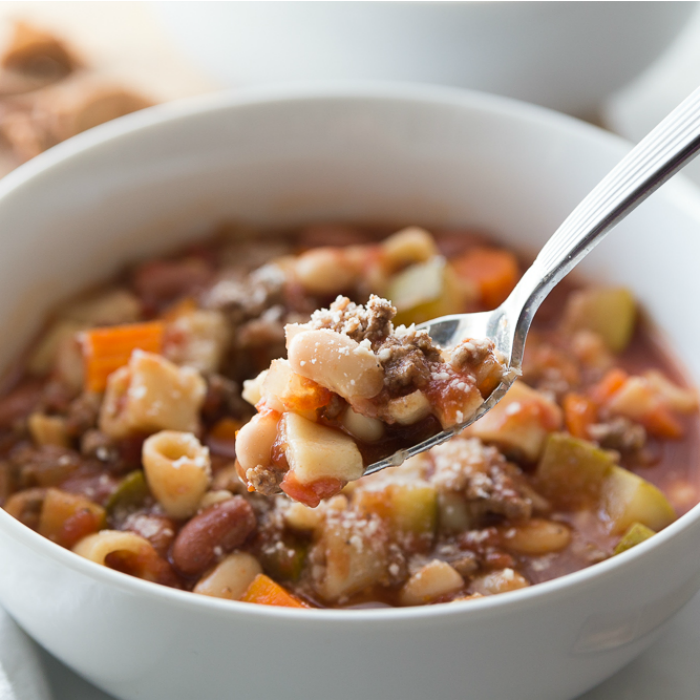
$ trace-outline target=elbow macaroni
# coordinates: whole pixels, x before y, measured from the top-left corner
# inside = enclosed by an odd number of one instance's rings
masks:
[[[199,412],[205,397],[206,385],[198,371],[188,367],[179,367],[159,355],[136,350],[132,354],[128,365],[119,369],[110,375],[99,419],[99,428],[110,437],[118,439],[137,432],[153,433],[161,430],[196,431],[199,425]]]
[[[96,563],[104,566],[106,557],[112,552],[125,551],[138,555],[155,552],[149,541],[134,532],[110,530],[103,530],[80,540],[73,548],[73,552]]]
[[[142,459],[146,478],[150,489],[156,499],[169,516],[176,518],[186,518],[195,514],[211,481],[211,470],[209,452],[192,433],[169,431],[162,431],[146,439],[143,446]]]

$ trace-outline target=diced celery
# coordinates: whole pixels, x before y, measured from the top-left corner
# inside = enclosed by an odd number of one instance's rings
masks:
[[[263,548],[259,558],[264,570],[269,576],[278,580],[291,581],[296,581],[301,574],[308,549],[307,543],[289,539],[285,539],[280,547],[273,547]]]
[[[616,555],[626,551],[656,534],[654,530],[641,523],[637,522],[630,526],[629,528],[620,540],[614,550],[614,554]]]
[[[441,316],[462,312],[464,300],[464,292],[455,273],[442,257],[436,256],[423,263],[415,264],[392,277],[388,284],[386,295],[397,308],[398,313],[394,320],[395,324],[403,324],[420,323]]]
[[[115,490],[110,496],[105,506],[108,513],[112,514],[118,511],[126,511],[137,508],[142,505],[150,493],[145,479],[143,471],[139,469],[128,473],[121,481]]]
[[[556,501],[567,507],[580,507],[597,502],[603,485],[614,466],[613,460],[611,456],[591,443],[562,433],[556,433],[549,436],[536,472],[539,489],[543,495]]]
[[[572,330],[587,329],[600,335],[609,349],[615,352],[621,352],[628,344],[634,330],[636,315],[636,305],[633,295],[625,288],[593,288],[577,292],[571,296],[565,315],[565,325]]]
[[[639,476],[621,467],[614,466],[604,481],[601,491],[601,504],[611,521],[613,532],[620,533],[624,532],[635,523],[640,523],[657,532],[676,519],[675,511],[664,494],[657,488]]]

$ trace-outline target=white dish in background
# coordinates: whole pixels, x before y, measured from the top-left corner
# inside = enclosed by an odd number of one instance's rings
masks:
[[[580,116],[593,117],[604,99],[647,67],[669,46],[695,9],[695,3],[659,2],[550,2],[546,3],[478,2],[237,2],[233,3],[151,2],[151,9],[187,53],[224,86],[237,87],[276,82],[319,80],[398,80],[458,86],[514,97]]]
[[[285,225],[319,218],[403,222],[433,225],[470,224],[497,232],[507,245],[536,250],[587,191],[616,163],[629,146],[614,136],[558,114],[499,98],[432,87],[363,86],[263,90],[156,108],[107,124],[56,147],[0,181],[0,300],[0,328],[12,327],[0,348],[0,364],[6,364],[25,343],[55,300],[108,274],[122,261],[168,248],[225,217]],[[464,603],[395,610],[287,610],[213,599],[161,587],[98,566],[51,543],[0,511],[0,601],[49,651],[102,688],[125,699],[213,700],[235,692],[241,697],[355,700],[359,697],[410,700],[460,697],[466,689],[478,700],[564,700],[591,688],[645,650],[700,586],[700,507],[629,552],[580,572],[527,589]],[[693,187],[677,179],[648,201],[595,250],[582,266],[589,278],[629,285],[668,336],[697,384],[700,377],[700,324],[690,322],[679,299],[700,296],[696,262],[700,254],[700,197]],[[658,256],[660,232],[665,248],[679,255]]]
[[[661,119],[679,104],[700,85],[700,12],[695,12],[673,44],[659,59],[622,90],[610,96],[603,106],[602,117],[604,124],[613,131],[634,142],[641,140]],[[696,160],[683,171],[685,176],[700,184],[700,161]]]

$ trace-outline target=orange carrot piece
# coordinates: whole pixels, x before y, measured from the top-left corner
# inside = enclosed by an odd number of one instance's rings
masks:
[[[242,601],[252,603],[273,606],[301,608],[307,607],[300,601],[281,586],[264,574],[259,574],[251,583],[241,599]]]
[[[618,391],[619,391],[628,379],[628,374],[619,368],[614,368],[606,373],[599,383],[592,387],[590,394],[593,401],[598,404],[604,404]]]
[[[594,424],[597,419],[597,405],[590,399],[577,393],[568,393],[564,398],[563,404],[565,424],[567,429],[572,436],[582,439],[589,439],[588,429],[590,425]]]
[[[482,247],[477,247],[469,250],[452,262],[453,267],[459,276],[465,278],[476,285],[480,295],[480,300],[487,308],[495,308],[505,300],[516,284],[520,274],[517,260],[513,254],[501,249]]]
[[[83,333],[81,338],[85,370],[85,390],[97,392],[104,391],[110,374],[128,363],[134,349],[155,353],[162,353],[165,324],[161,321],[92,329]]]
[[[684,433],[683,427],[670,411],[665,405],[660,404],[640,419],[640,421],[650,434],[663,439],[678,439],[682,437]]]

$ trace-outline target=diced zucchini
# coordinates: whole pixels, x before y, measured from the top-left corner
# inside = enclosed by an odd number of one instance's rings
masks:
[[[380,490],[364,490],[356,492],[355,501],[361,510],[367,513],[373,513],[386,520],[394,530],[405,533],[412,533],[418,535],[435,533],[438,515],[437,500],[437,492],[433,485],[423,481],[402,483],[393,483]]]
[[[622,288],[593,288],[577,292],[570,297],[565,314],[565,325],[572,330],[587,329],[600,335],[611,351],[619,353],[628,345],[634,330],[636,315],[636,303],[629,290]]]
[[[545,496],[569,508],[577,508],[598,502],[604,482],[615,466],[612,457],[606,452],[598,448],[590,442],[561,433],[556,433],[549,436],[541,459],[538,466],[536,474],[540,492]]]
[[[439,527],[442,532],[451,533],[455,533],[464,532],[470,529],[471,521],[469,509],[464,496],[460,493],[452,491],[446,491],[438,495],[438,513]]]
[[[462,312],[465,294],[463,288],[453,270],[442,257],[436,256],[425,262],[413,265],[391,278],[388,284],[386,296],[396,306],[398,313],[394,320],[395,325],[419,323],[441,316]]]
[[[411,532],[416,534],[433,533],[437,525],[437,495],[435,487],[427,483],[409,483],[405,484],[395,484],[390,487],[390,492],[392,507],[392,518],[394,526],[399,530],[405,532]]]
[[[613,553],[616,555],[626,551],[656,534],[653,530],[641,523],[637,522],[630,526],[630,527],[622,537],[615,548]]]
[[[623,533],[635,523],[640,523],[657,532],[675,520],[676,513],[666,497],[660,490],[639,476],[621,467],[614,466],[606,477],[601,490],[601,504],[611,521],[612,532]]]
[[[121,481],[115,490],[110,496],[105,506],[108,513],[113,514],[118,511],[126,512],[140,507],[144,502],[150,493],[143,471],[139,469],[127,474]]]
[[[306,543],[289,539],[282,542],[283,546],[263,548],[259,558],[265,572],[271,577],[277,580],[296,581],[301,574],[308,548]]]

